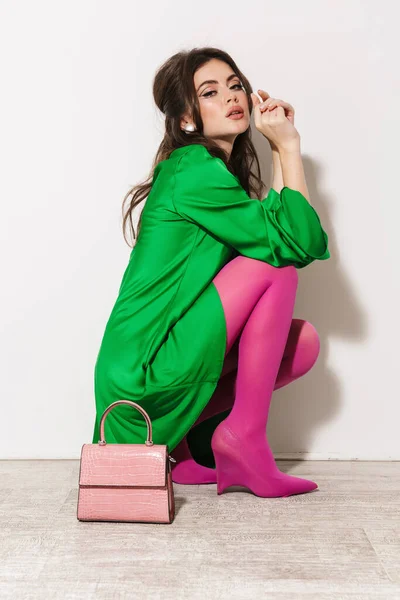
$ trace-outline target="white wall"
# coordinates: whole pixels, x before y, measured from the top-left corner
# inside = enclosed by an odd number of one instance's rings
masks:
[[[82,444],[91,442],[94,417],[93,369],[105,325],[113,305],[130,251],[121,234],[121,200],[130,187],[147,176],[163,130],[163,119],[153,104],[151,86],[155,71],[161,63],[178,50],[212,44],[230,52],[253,85],[294,104],[310,195],[330,238],[331,259],[299,271],[299,286],[294,317],[309,319],[321,334],[321,353],[315,367],[301,379],[274,393],[268,432],[277,457],[399,460],[399,286],[399,191],[398,180],[400,81],[397,55],[399,47],[397,3],[348,0],[287,2],[255,1],[249,4],[204,1],[192,6],[186,2],[136,4],[127,1],[13,2],[3,0],[0,9],[0,45],[2,61],[1,126],[1,239],[2,285],[0,319],[1,341],[1,458],[79,458]],[[269,184],[269,143],[254,129],[265,181]]]

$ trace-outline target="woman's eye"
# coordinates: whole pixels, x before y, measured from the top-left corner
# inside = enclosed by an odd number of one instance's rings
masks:
[[[203,97],[208,97],[212,94],[217,92],[214,90],[208,92],[204,94],[203,93]],[[231,89],[237,88],[242,89],[243,89],[241,84],[236,84],[231,87]]]

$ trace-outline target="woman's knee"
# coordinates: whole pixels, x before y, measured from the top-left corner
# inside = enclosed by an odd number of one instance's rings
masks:
[[[311,369],[315,363],[319,355],[320,351],[320,338],[318,333],[315,327],[309,322],[305,320],[300,319],[296,319],[300,328],[300,337],[299,341],[307,353],[306,359],[304,363],[305,367],[305,372]]]
[[[299,278],[297,269],[292,265],[285,266],[281,267],[277,267],[264,263],[266,266],[266,278],[271,280],[272,282],[276,281],[292,287],[297,290]]]
[[[257,280],[264,277],[267,281],[278,280],[293,281],[297,286],[298,280],[298,273],[296,268],[292,265],[283,266],[279,267],[260,260],[247,257],[240,255],[233,260],[238,261],[241,266],[247,267],[248,270],[246,274],[254,272],[257,276]]]
[[[278,267],[278,268],[282,273],[282,277],[292,280],[297,284],[299,279],[297,270],[293,265],[289,265],[289,266],[282,267]]]

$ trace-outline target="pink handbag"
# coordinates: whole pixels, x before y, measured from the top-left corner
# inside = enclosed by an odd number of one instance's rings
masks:
[[[151,421],[146,411],[132,400],[118,400],[109,405],[102,415],[100,422],[100,439],[97,444],[83,444],[81,452],[79,483],[79,491],[77,507],[77,519],[81,521],[104,521],[162,523],[172,523],[175,515],[175,506],[171,462],[177,462],[169,455],[167,445],[154,445],[152,438],[152,428]],[[147,425],[147,439],[144,444],[108,444],[104,438],[104,425],[107,414],[118,404],[127,404],[139,410],[145,418]]]

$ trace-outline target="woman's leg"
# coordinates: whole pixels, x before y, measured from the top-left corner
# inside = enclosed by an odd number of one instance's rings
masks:
[[[274,386],[274,391],[288,384],[305,375],[314,365],[318,357],[320,349],[320,342],[318,333],[311,323],[302,319],[294,318],[292,321],[278,373]],[[235,385],[237,376],[239,336],[226,356],[220,380],[213,395],[193,427],[219,413],[228,410],[233,406]]]
[[[275,384],[273,389],[278,389],[300,377],[310,370],[317,359],[320,346],[318,334],[312,324],[300,319],[292,319],[290,328]],[[230,321],[227,325],[227,347],[226,358],[218,385],[212,397],[193,427],[215,415],[231,408],[234,399],[238,362],[238,353],[240,338],[234,339],[236,332]],[[199,464],[192,459],[186,436],[172,453],[178,462],[173,468],[173,479],[175,483],[189,484],[216,483],[216,471]],[[265,269],[260,261],[249,261],[245,257],[241,257],[241,267],[243,276],[243,266],[246,270],[245,277],[247,292],[254,281],[259,295],[260,270]],[[225,278],[221,280],[223,274],[232,277],[234,273],[230,268],[224,267],[214,280],[216,287],[225,283],[230,283],[232,287],[237,288],[237,281]],[[282,276],[282,270],[266,264],[271,279]],[[240,292],[240,299],[244,298]],[[231,295],[230,300],[234,300]]]
[[[317,331],[311,323],[305,320],[295,318],[292,322],[283,358],[280,365],[277,379],[275,383],[274,390],[279,389],[301,377],[311,370],[317,360],[320,350],[320,339]]]
[[[320,343],[318,333],[312,324],[302,319],[292,319],[290,331],[274,388],[276,390],[292,382],[306,374],[314,365],[319,355]],[[197,420],[191,428],[191,432],[200,424],[217,415],[231,409],[234,401],[238,363],[238,339],[226,356],[221,376],[217,386],[210,400]],[[172,468],[173,482],[186,485],[193,484],[197,485],[215,483],[217,482],[215,468],[208,467],[201,464],[194,459],[189,446],[188,438],[186,435],[172,453],[177,462]],[[204,435],[204,430],[199,430],[198,436]],[[207,437],[212,433],[207,430]]]
[[[314,365],[318,357],[320,349],[320,342],[318,334],[314,326],[309,322],[302,319],[293,319],[286,344],[284,354],[279,369],[277,378],[273,390],[279,389],[305,375]],[[233,406],[238,364],[238,352],[240,336],[226,356],[219,382],[210,400],[197,420],[192,427],[192,429],[201,423],[217,414],[227,411]]]
[[[240,256],[229,263],[219,272],[214,280],[222,302],[227,326],[227,353],[240,334],[238,368],[234,403],[228,417],[216,427],[211,443],[216,465],[219,495],[229,485],[241,485],[249,488],[257,495],[263,497],[287,496],[310,491],[318,486],[314,482],[284,474],[277,467],[267,439],[266,430],[270,403],[290,330],[298,282],[297,270],[293,267],[277,268],[263,262]]]

